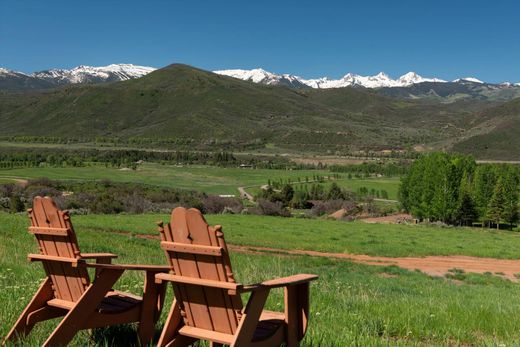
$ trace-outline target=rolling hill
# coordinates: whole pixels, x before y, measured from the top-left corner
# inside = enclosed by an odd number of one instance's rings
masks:
[[[22,93],[0,92],[0,136],[23,135],[72,137],[90,139],[97,137],[123,137],[136,136],[183,139],[192,143],[194,148],[237,148],[249,145],[260,147],[270,144],[287,149],[322,152],[339,150],[408,148],[417,145],[443,146],[465,136],[478,125],[481,110],[498,104],[485,101],[458,101],[447,104],[392,98],[380,95],[377,91],[362,88],[310,89],[298,89],[258,84],[216,74],[181,64],[174,64],[137,79],[93,85],[70,85],[43,92]]]

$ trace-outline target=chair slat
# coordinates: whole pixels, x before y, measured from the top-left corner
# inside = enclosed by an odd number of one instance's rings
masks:
[[[31,234],[51,235],[54,236],[68,236],[70,230],[66,228],[62,228],[44,227],[38,227],[32,226],[28,228],[28,229]]]
[[[162,241],[161,244],[161,248],[167,251],[173,251],[179,253],[185,253],[201,255],[206,255],[215,256],[219,257],[222,256],[223,249],[220,247],[202,245],[192,244],[187,244],[176,242],[166,242]]]

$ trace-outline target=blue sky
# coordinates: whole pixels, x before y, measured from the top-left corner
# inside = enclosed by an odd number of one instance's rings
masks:
[[[419,1],[400,0],[328,1],[195,1],[109,1],[72,1],[42,1],[0,0],[0,67],[29,72],[55,67],[69,68],[79,65],[106,65],[112,63],[129,63],[158,67],[179,62],[210,70],[232,68],[250,68],[261,67],[272,72],[297,74],[307,78],[326,76],[337,78],[348,72],[371,75],[383,70],[395,78],[411,70],[423,75],[450,79],[472,76],[491,82],[511,81],[520,83],[520,1],[443,0]]]

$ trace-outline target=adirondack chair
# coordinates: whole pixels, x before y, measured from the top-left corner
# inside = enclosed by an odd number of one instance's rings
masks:
[[[45,342],[43,346],[66,346],[78,330],[102,327],[124,323],[139,322],[138,335],[143,346],[151,341],[155,331],[155,324],[159,317],[164,299],[165,286],[157,285],[154,276],[161,271],[168,272],[169,266],[125,265],[110,264],[112,259],[118,256],[109,253],[87,254],[80,252],[76,236],[68,212],[59,210],[51,198],[45,197],[35,197],[32,209],[28,210],[31,223],[28,231],[36,236],[40,254],[28,254],[29,261],[41,261],[47,276],[3,342],[11,341],[30,332],[36,323],[53,318],[65,316]],[[113,285],[125,270],[146,270],[143,298],[127,293],[111,290]],[[87,267],[95,268],[95,279],[91,283]],[[88,263],[92,259],[97,263]]]
[[[235,282],[228,252],[221,226],[209,227],[200,211],[196,209],[175,208],[172,212],[170,224],[158,223],[162,241],[160,246],[165,252],[171,268],[170,273],[156,274],[157,283],[172,282],[175,298],[157,346],[187,346],[197,340],[209,340],[211,346],[231,345],[236,347],[255,346],[273,347],[285,343],[288,347],[298,346],[305,334],[307,328],[309,305],[309,282],[318,278],[316,275],[301,274],[250,285],[243,285]],[[285,287],[285,312],[273,312],[264,310],[264,305],[271,289]],[[251,292],[249,300],[244,309],[240,293]]]

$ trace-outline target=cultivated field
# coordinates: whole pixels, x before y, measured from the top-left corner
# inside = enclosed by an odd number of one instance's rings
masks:
[[[288,255],[283,253],[249,254],[234,252],[232,258],[239,281],[248,283],[299,272],[315,273],[321,276],[318,282],[313,283],[311,297],[311,325],[303,346],[448,345],[516,345],[520,343],[520,285],[495,276],[468,274],[454,270],[450,279],[443,277],[432,277],[419,272],[402,270],[394,266],[372,266],[353,263],[347,260]],[[228,243],[278,248],[307,249],[364,254],[398,256],[448,254],[461,254],[502,258],[519,258],[520,238],[513,233],[484,231],[461,228],[443,228],[419,226],[395,226],[271,217],[215,215],[207,217],[210,223],[223,225]],[[0,336],[4,335],[43,277],[41,264],[29,264],[26,260],[27,253],[36,251],[34,237],[26,232],[28,222],[25,215],[0,214],[0,317]],[[168,218],[164,215],[92,215],[73,217],[82,251],[113,252],[121,255],[117,262],[163,264],[165,259],[156,239],[137,237],[139,233],[156,234],[154,221]],[[125,339],[133,337],[127,330],[120,328],[106,331],[102,341],[96,333],[91,339],[85,331],[74,340],[74,345],[110,345],[112,336],[122,341],[121,345],[129,345]],[[142,283],[141,274],[128,272],[118,284],[118,288],[140,293]],[[37,328],[23,345],[36,346],[40,344],[56,323],[51,322]],[[282,292],[278,292],[268,303],[270,309],[282,309]]]
[[[241,186],[245,187],[252,192],[258,191],[261,186],[268,183],[268,178],[272,181],[289,180],[297,184],[299,178],[301,182],[305,182],[306,177],[311,181],[315,175],[328,177],[333,174],[326,170],[286,170],[223,168],[212,166],[204,166],[200,165],[186,166],[164,165],[152,163],[146,163],[139,166],[137,170],[110,168],[100,165],[84,167],[49,167],[0,170],[0,180],[11,178],[17,178],[30,179],[44,177],[51,179],[78,180],[93,180],[108,179],[118,182],[132,182],[177,188],[197,190],[213,194],[238,194],[237,188]],[[348,179],[346,174],[341,174],[341,179],[336,181],[341,187],[356,190],[361,187],[373,188],[377,190],[386,189],[390,199],[396,199],[399,179],[393,178]]]

